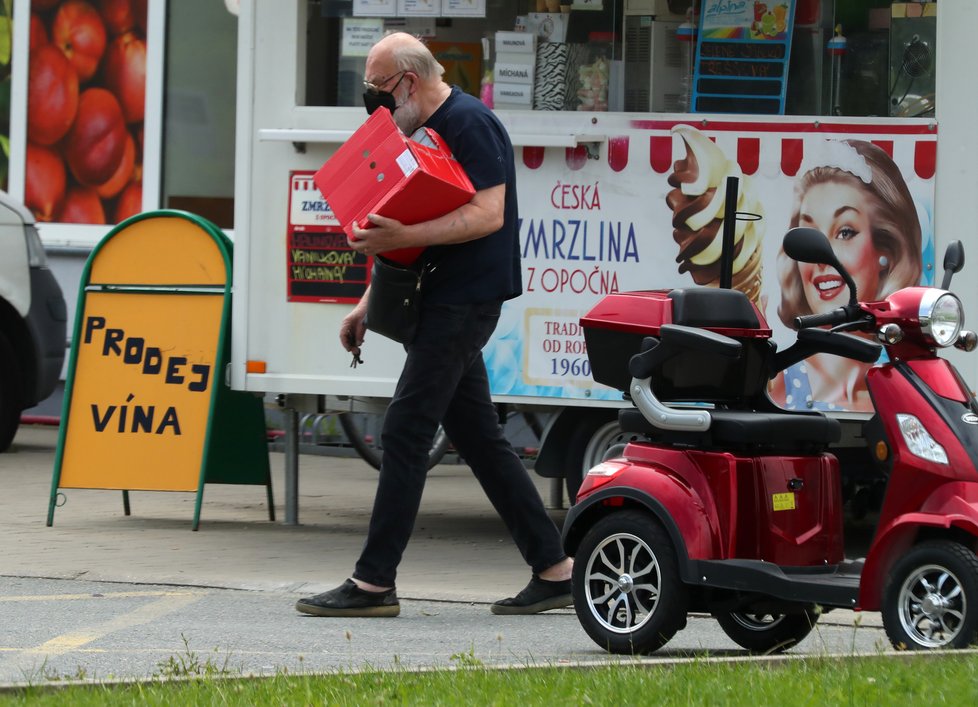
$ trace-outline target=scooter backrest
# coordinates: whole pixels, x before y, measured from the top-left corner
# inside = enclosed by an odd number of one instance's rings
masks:
[[[668,296],[672,301],[672,323],[687,326],[744,329],[756,329],[761,327],[756,312],[745,294],[737,290],[710,288],[696,288],[694,289],[677,289],[670,292]]]

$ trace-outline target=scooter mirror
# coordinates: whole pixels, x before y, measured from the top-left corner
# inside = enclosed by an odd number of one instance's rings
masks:
[[[848,286],[850,293],[850,304],[855,304],[857,300],[856,286],[850,275],[838,260],[833,249],[826,236],[815,228],[795,227],[788,231],[783,240],[783,248],[785,253],[794,260],[808,263],[829,265],[836,269]]]
[[[949,289],[950,283],[953,275],[961,270],[964,264],[964,248],[960,241],[956,240],[949,243],[945,253],[943,263],[944,273],[941,288],[945,290]]]

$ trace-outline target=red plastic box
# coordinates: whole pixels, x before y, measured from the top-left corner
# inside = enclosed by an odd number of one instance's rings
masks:
[[[314,176],[314,181],[349,237],[353,237],[353,223],[362,228],[370,227],[366,214],[377,214],[393,218],[406,224],[413,224],[439,217],[470,201],[475,191],[467,176],[439,136],[427,129],[425,141],[435,146],[429,147],[409,138],[399,131],[387,108],[378,108],[367,120],[337,151]],[[386,258],[402,264],[409,264],[417,258],[422,249],[410,248],[382,253]]]

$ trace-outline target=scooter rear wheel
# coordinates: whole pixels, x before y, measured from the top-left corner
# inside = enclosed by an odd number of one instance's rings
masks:
[[[650,515],[639,511],[627,510],[604,517],[585,535],[576,553],[572,581],[576,613],[583,628],[596,643],[612,653],[625,654],[651,653],[663,646],[686,624],[686,595],[679,577],[675,548],[664,528]]]
[[[953,541],[943,540],[926,542],[914,547],[895,564],[889,576],[884,593],[882,616],[886,634],[895,648],[907,650],[946,648],[964,648],[974,644],[978,636],[978,558],[973,550]]]
[[[818,619],[818,615],[814,610],[804,609],[799,613],[783,614],[739,612],[724,612],[713,615],[726,635],[737,644],[753,653],[768,654],[780,653],[796,645],[810,633]]]

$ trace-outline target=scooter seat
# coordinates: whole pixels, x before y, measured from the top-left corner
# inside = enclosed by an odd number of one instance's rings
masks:
[[[636,409],[622,409],[619,414],[619,424],[623,432],[647,435],[658,442],[716,448],[738,449],[751,448],[762,451],[772,450],[787,451],[809,451],[822,448],[841,439],[841,426],[838,421],[816,412],[808,413],[787,413],[748,411],[710,410],[711,421],[710,428],[704,432],[681,432],[666,430],[655,427]]]

